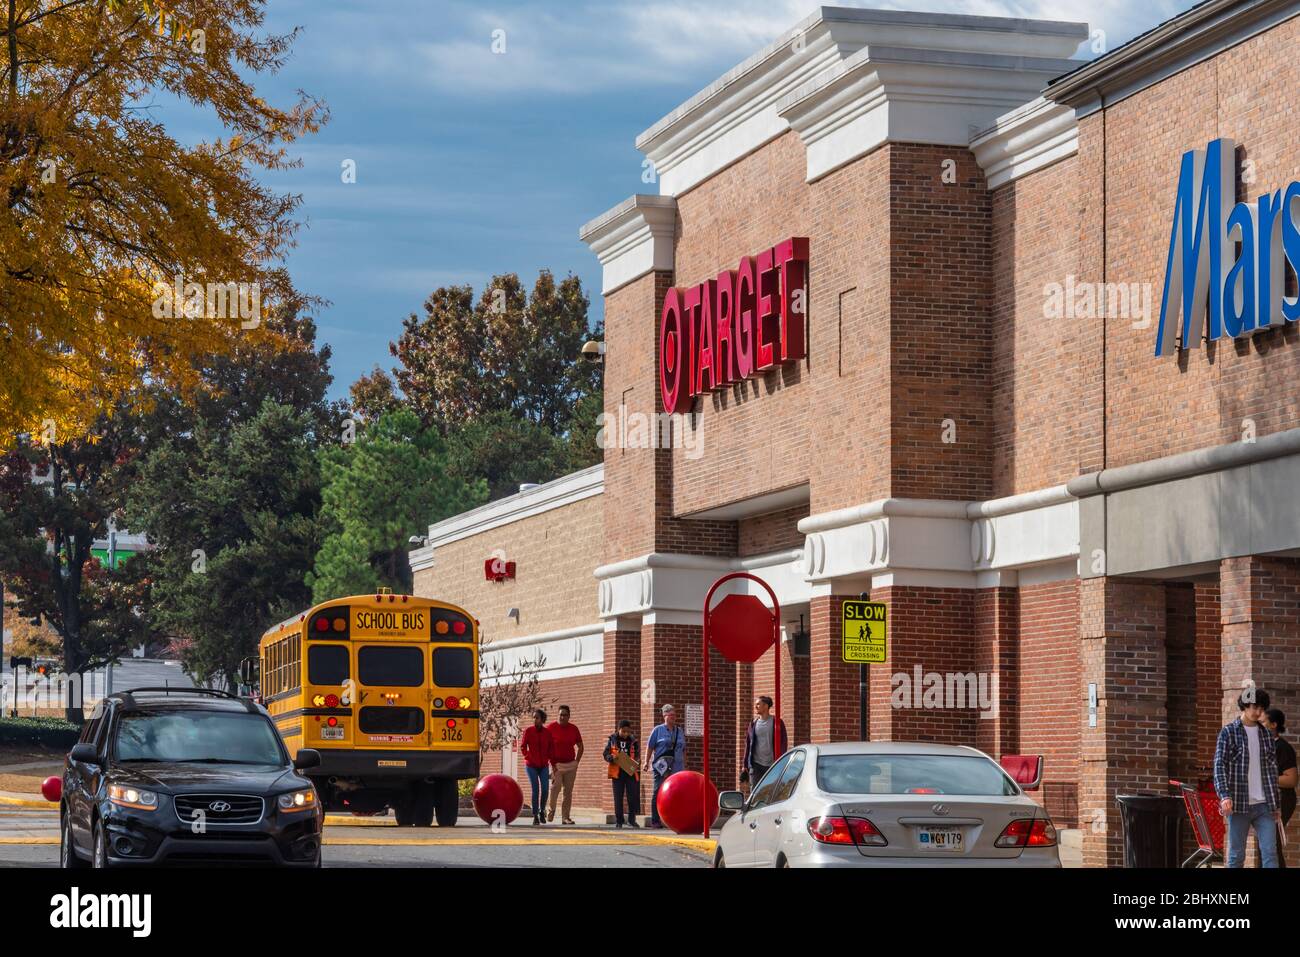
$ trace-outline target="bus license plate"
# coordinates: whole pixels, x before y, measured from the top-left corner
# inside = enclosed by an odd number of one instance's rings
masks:
[[[320,737],[324,740],[342,740],[344,737],[344,727],[322,727]]]
[[[956,829],[940,829],[930,828],[921,831],[919,837],[921,847],[928,850],[961,852],[963,844],[963,833]]]

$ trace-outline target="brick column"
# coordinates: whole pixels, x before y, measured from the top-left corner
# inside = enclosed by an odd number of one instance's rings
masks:
[[[814,596],[810,602],[811,633],[809,666],[810,682],[810,702],[809,731],[811,742],[818,743],[859,740],[859,714],[858,667],[842,662],[842,603],[847,598],[857,598],[856,593],[852,595],[834,595]]]
[[[959,745],[974,745],[981,693],[980,676],[974,672],[974,597],[973,590],[896,585],[872,590],[871,597],[888,605],[888,661],[870,666],[870,723],[872,740],[925,741]],[[983,692],[991,698],[991,687],[985,675]]]
[[[660,722],[660,708],[670,702],[677,710],[679,724],[685,733],[686,704],[702,704],[702,627],[698,625],[653,623],[643,625],[641,633],[641,742],[643,747],[651,729]],[[711,648],[710,653],[710,777],[720,790],[733,786],[737,779],[735,745],[732,735],[736,724],[736,666]],[[686,767],[693,770],[702,770],[701,738],[687,737]],[[647,774],[643,793],[648,801],[653,782]],[[642,804],[648,814],[650,805]]]
[[[1221,702],[1222,672],[1221,657],[1222,626],[1219,584],[1215,583],[1199,583],[1195,586],[1196,600],[1196,637],[1197,699],[1197,743],[1198,775],[1203,776],[1210,773],[1218,733],[1221,727]]]
[[[808,657],[794,657],[791,642],[783,640],[780,645],[781,663],[781,717],[786,726],[791,746],[809,741],[809,698],[810,662]],[[737,717],[743,735],[754,715],[754,701],[760,695],[766,695],[776,700],[774,652],[769,650],[752,667],[745,693],[737,698]],[[743,739],[740,743],[740,753],[743,758]]]
[[[1165,587],[1157,584],[1100,578],[1080,582],[1080,635],[1085,700],[1081,704],[1083,754],[1079,801],[1085,866],[1122,866],[1122,822],[1115,796],[1142,790],[1166,792],[1168,777],[1168,740]],[[1096,683],[1098,696],[1097,727],[1088,727],[1086,695],[1088,683]]]
[[[1209,690],[1213,700],[1217,698],[1215,690],[1198,688],[1196,591],[1192,584],[1172,583],[1165,586],[1166,598],[1166,653],[1168,686],[1169,758],[1169,775],[1180,780],[1197,781],[1197,768],[1206,763],[1205,756],[1198,753],[1199,743],[1197,705],[1199,695]]]
[[[810,719],[811,699],[811,662],[809,656],[795,656],[789,653],[790,645],[786,644],[787,657],[783,661],[783,708],[791,747],[811,741]]]
[[[756,694],[754,678],[755,664],[741,664],[736,666],[734,738],[734,759],[738,774],[743,760],[745,735],[752,715],[754,698]]]
[[[633,735],[643,742],[649,728],[643,731],[640,725],[641,670],[641,630],[620,622],[624,626],[604,632],[604,670],[602,686],[601,712],[607,721],[599,735],[593,735],[586,743],[589,755],[599,756],[604,747],[606,736],[616,730],[619,721],[626,719],[633,722]],[[613,793],[606,777],[600,807],[608,813],[613,813]]]
[[[974,598],[974,665],[976,672],[996,677],[995,709],[991,718],[981,717],[975,724],[975,745],[996,759],[1005,754],[1019,753],[1018,714],[1019,620],[1019,589],[1012,587],[995,587],[976,591]]]
[[[1223,560],[1220,570],[1222,724],[1238,717],[1237,699],[1248,681],[1269,694],[1271,705],[1287,713],[1292,728],[1300,724],[1300,559],[1248,556]],[[1298,859],[1295,849],[1300,839],[1300,815],[1294,817],[1288,830],[1289,863]],[[1254,864],[1253,835],[1247,850],[1248,867]]]

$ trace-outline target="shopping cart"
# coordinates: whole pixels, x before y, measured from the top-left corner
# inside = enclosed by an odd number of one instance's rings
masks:
[[[1212,779],[1203,779],[1196,786],[1171,779],[1170,785],[1179,789],[1196,837],[1198,848],[1183,862],[1182,867],[1202,868],[1224,860],[1225,824],[1219,809],[1219,799],[1213,787]]]

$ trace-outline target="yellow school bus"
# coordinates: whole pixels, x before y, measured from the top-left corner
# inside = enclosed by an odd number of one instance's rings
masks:
[[[336,599],[316,606],[269,629],[259,641],[259,694],[291,754],[309,748],[320,752],[320,765],[306,770],[327,810],[372,814],[391,808],[402,826],[454,825],[457,817],[457,781],[479,776],[479,739],[478,624],[465,610],[437,600],[385,593]]]

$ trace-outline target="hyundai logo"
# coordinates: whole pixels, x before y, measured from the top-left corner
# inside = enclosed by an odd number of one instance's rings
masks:
[[[208,806],[209,810],[216,813],[224,813],[231,810],[231,804],[223,800],[218,800],[211,802]]]
[[[939,803],[932,806],[932,812],[936,815],[941,816],[945,816],[949,814],[949,808],[947,805]]]

